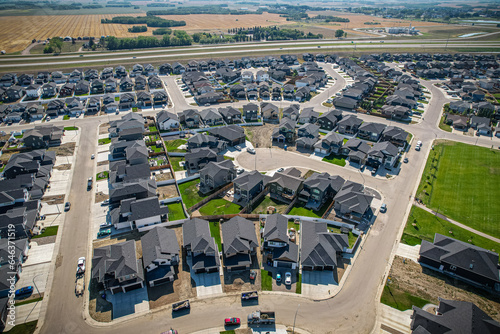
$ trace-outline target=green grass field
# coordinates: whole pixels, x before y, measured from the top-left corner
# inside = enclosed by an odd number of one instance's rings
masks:
[[[276,213],[283,213],[287,206],[285,203],[277,202],[267,196],[265,196],[257,205],[252,212],[254,214],[265,214],[268,206],[272,206],[276,208]]]
[[[222,247],[220,230],[220,226],[219,222],[211,222],[209,223],[210,233],[212,237],[214,237],[216,243],[217,243],[219,251],[222,251]]]
[[[108,179],[109,177],[109,172],[107,171],[102,171],[104,172],[97,173],[96,176],[96,181],[98,181],[104,179]]]
[[[234,214],[239,213],[242,208],[238,205],[230,202],[224,199],[214,199],[210,201],[203,206],[199,209],[200,213],[205,216],[211,215]]]
[[[298,204],[295,204],[292,208],[288,214],[291,215],[303,216],[310,217],[321,218],[322,216],[325,212],[328,207],[328,203],[327,203],[321,207],[319,211],[313,211],[315,210],[308,209]]]
[[[296,292],[297,294],[301,294],[301,288],[302,278],[302,274],[301,274],[297,272],[296,290]]]
[[[8,331],[3,333],[14,334],[30,334],[34,333],[37,325],[37,320],[33,321],[27,323],[19,324],[15,326],[11,329]]]
[[[263,269],[261,269],[261,287],[262,291],[272,291],[272,274],[269,272]]]
[[[323,161],[338,165],[342,167],[346,165],[345,158],[345,157],[339,155],[333,154],[331,154],[322,159],[322,161]]]
[[[105,145],[111,143],[111,138],[101,138],[103,139],[99,139],[98,142],[99,145]]]
[[[179,162],[184,161],[184,158],[182,157],[169,157],[170,162],[171,166],[174,171],[182,171],[185,169],[181,166],[180,166]]]
[[[500,204],[498,200],[500,193],[500,151],[460,143],[446,142],[440,142],[431,152],[427,161],[422,179],[417,192],[417,197],[423,201],[427,206],[450,218],[495,237],[500,237],[500,230],[497,225],[500,218]]]
[[[33,236],[32,239],[45,237],[52,236],[56,235],[58,231],[58,226],[50,226],[45,228],[45,232],[44,232],[41,234]]]
[[[74,126],[72,127],[64,127],[64,131],[74,131],[78,130],[78,127],[74,127]]]
[[[186,150],[184,150],[178,149],[179,146],[187,143],[187,140],[179,139],[175,140],[166,141],[164,142],[167,150],[167,152],[186,152]]]
[[[183,201],[187,208],[189,208],[201,201],[202,199],[206,197],[206,196],[201,195],[198,191],[198,189],[197,184],[201,181],[198,179],[196,179],[191,181],[183,183],[178,185],[182,198]]]
[[[412,295],[408,293],[393,286],[386,285],[383,292],[381,296],[381,303],[382,303],[399,310],[402,311],[408,310],[412,308],[412,306],[422,307],[430,302],[426,300]]]
[[[401,240],[401,242],[411,245],[417,245],[421,243],[421,240],[433,241],[435,233],[438,233],[447,236],[490,250],[497,252],[500,250],[500,244],[456,226],[418,207],[413,206],[407,221]],[[449,233],[451,230],[453,233]]]
[[[172,221],[184,219],[186,218],[184,211],[182,208],[182,203],[178,202],[179,203],[172,203],[167,205],[169,210],[169,215],[168,213],[169,219],[169,221]]]

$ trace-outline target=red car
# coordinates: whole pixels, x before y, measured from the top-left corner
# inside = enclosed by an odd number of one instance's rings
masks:
[[[226,318],[225,321],[225,325],[239,325],[240,323],[240,318],[236,318],[232,317],[234,318]]]

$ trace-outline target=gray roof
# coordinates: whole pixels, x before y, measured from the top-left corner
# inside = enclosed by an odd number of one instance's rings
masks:
[[[287,233],[288,219],[284,216],[280,214],[273,214],[266,217],[266,222],[264,227],[263,236],[266,241],[273,241],[284,242],[288,243],[289,239]]]
[[[209,222],[205,220],[197,218],[192,218],[183,224],[183,243],[184,247],[190,247],[191,251],[196,252],[202,252],[204,253],[216,251],[217,249],[214,238],[210,235]]]
[[[232,160],[221,160],[223,161],[215,162],[209,162],[204,168],[199,171],[201,176],[208,175],[214,178],[217,174],[222,173],[229,173],[230,170],[234,170],[235,168],[234,164]]]
[[[214,120],[221,119],[222,117],[222,115],[214,108],[206,108],[208,109],[201,110],[200,113],[201,117],[204,121],[209,120]]]
[[[320,113],[313,110],[315,109],[311,107],[307,107],[309,108],[304,108],[300,114],[300,118],[306,118],[316,117],[316,118],[320,116]]]
[[[357,138],[352,138],[347,141],[347,142],[343,144],[343,148],[347,148],[351,151],[357,151],[365,153],[369,152],[371,148],[366,142]]]
[[[158,199],[155,195],[154,197],[150,197],[137,200],[134,199],[130,201],[129,208],[124,210],[132,214],[127,217],[129,221],[135,221],[141,219],[149,218],[155,216],[168,214],[169,211],[167,206],[160,207]],[[123,207],[123,201],[122,202],[122,209]]]
[[[313,136],[317,136],[320,128],[318,125],[309,123],[306,123],[301,126],[300,126],[298,130],[299,134],[301,133],[299,132],[304,132],[304,131],[308,134]]]
[[[141,241],[143,258],[143,265],[145,269],[156,260],[160,259],[171,260],[173,256],[178,256],[180,251],[179,245],[176,236],[175,231],[164,227],[155,227],[141,237]]]
[[[100,282],[104,281],[105,275],[111,275],[116,278],[128,275],[136,274],[142,278],[143,269],[138,267],[138,261],[136,257],[136,249],[134,240],[127,241],[102,247],[94,249],[94,255],[92,259],[92,278],[96,278]]]
[[[381,156],[379,157],[389,156],[396,157],[399,153],[399,149],[394,145],[390,142],[385,141],[387,142],[381,142],[375,143],[372,147],[368,152],[368,155]]]
[[[285,188],[292,190],[297,191],[302,183],[303,183],[304,179],[300,177],[297,177],[285,174],[281,172],[276,172],[273,176],[269,183],[276,183],[282,187]]]
[[[446,300],[439,297],[439,306],[437,311],[439,315],[428,312],[414,306],[411,325],[412,333],[434,333],[483,334],[492,334],[500,332],[500,323],[494,320],[487,314],[474,304],[466,301]]]
[[[434,239],[433,243],[423,240],[419,255],[431,259],[437,262],[445,262],[475,274],[500,282],[499,271],[497,265],[499,258],[498,254],[480,247],[476,246],[436,233]]]
[[[179,121],[178,117],[176,114],[169,112],[165,110],[163,110],[159,112],[156,117],[157,117],[157,122],[160,123],[161,123],[170,119],[172,119],[176,121]]]
[[[364,186],[360,184],[349,181],[347,181],[342,188],[337,194],[334,199],[338,203],[349,208],[353,212],[364,214],[369,207],[374,197],[363,193]]]
[[[343,178],[337,175],[336,176],[332,176],[326,172],[322,173],[318,173],[314,172],[304,183],[304,187],[321,189],[319,190],[324,191],[330,188],[336,193],[341,189],[345,182]]]
[[[338,122],[338,125],[349,126],[359,126],[361,125],[363,121],[355,116],[353,115],[348,115]]]
[[[394,126],[387,126],[383,132],[383,135],[386,136],[393,138],[391,139],[400,140],[406,140],[408,136],[408,133],[402,129],[398,127]]]
[[[239,253],[248,253],[253,251],[258,245],[258,243],[254,223],[240,216],[235,216],[228,221],[222,224],[221,226],[223,246],[224,253],[229,256]]]
[[[269,178],[255,170],[254,171],[246,172],[243,173],[234,180],[233,179],[233,184],[239,186],[241,190],[242,189],[248,191],[252,189],[258,184],[262,182],[264,187],[266,184],[268,179]]]
[[[348,236],[344,234],[336,234],[328,232],[326,223],[320,223],[308,221],[301,221],[301,228],[302,238],[301,261],[302,265],[311,267],[320,266],[337,266],[337,252],[341,252],[349,247]]]
[[[218,127],[209,129],[209,133],[214,135],[222,139],[224,139],[231,142],[233,141],[240,140],[245,137],[244,129],[242,127],[235,125],[227,125],[229,126]]]
[[[370,122],[365,122],[359,127],[359,131],[363,131],[375,133],[380,134],[383,132],[386,127],[386,125],[385,124]]]

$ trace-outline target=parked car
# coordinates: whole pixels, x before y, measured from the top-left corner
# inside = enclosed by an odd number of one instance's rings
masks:
[[[403,162],[406,163],[408,163],[409,159],[408,158],[404,158]]]
[[[251,148],[247,148],[247,152],[253,154],[257,153],[256,152],[255,149]]]
[[[286,272],[285,275],[285,285],[291,285],[292,283],[291,278],[291,274],[290,272]]]
[[[422,141],[417,141],[417,146],[422,146]]]
[[[384,202],[384,204],[382,204],[380,208],[380,212],[385,213],[387,210],[387,206]]]
[[[281,281],[281,275],[282,274],[278,273],[276,275],[276,283],[280,283]]]
[[[237,170],[237,174],[242,174],[244,171],[244,169],[240,168],[238,169]]]
[[[92,154],[91,157],[92,160],[95,159],[95,154]]]
[[[64,207],[64,211],[69,211],[70,210],[70,206],[71,206],[70,202],[66,202]]]
[[[77,274],[83,274],[85,271],[85,264],[86,260],[85,257],[81,257],[78,259],[77,266]]]
[[[233,325],[240,325],[240,318],[236,318],[234,317],[232,318],[226,318],[224,322],[224,323],[226,326]]]
[[[27,296],[32,294],[33,292],[33,286],[27,286],[22,288],[21,288],[15,291],[15,296],[18,297]]]
[[[256,278],[257,272],[255,270],[251,270],[250,273],[250,279],[253,280]]]
[[[418,145],[416,145],[415,149],[416,151],[420,151],[420,146]]]
[[[104,228],[108,228],[112,226],[112,224],[110,223],[103,223],[99,225],[100,229]]]
[[[111,234],[111,229],[107,229],[105,230],[99,231],[97,235],[99,237],[103,237]]]
[[[87,190],[91,190],[92,188],[93,181],[92,177],[89,177],[88,180],[87,186]]]
[[[283,172],[284,170],[284,168],[280,168],[276,171],[279,172]]]
[[[109,205],[109,199],[104,200],[102,203],[101,201],[101,206],[105,206]]]

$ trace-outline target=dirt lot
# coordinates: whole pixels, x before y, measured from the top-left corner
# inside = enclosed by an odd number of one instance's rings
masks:
[[[496,297],[483,290],[472,287],[464,283],[423,267],[416,263],[410,260],[403,262],[404,258],[396,256],[393,263],[389,276],[396,287],[413,295],[429,300],[434,304],[438,304],[438,297],[472,302],[488,314],[497,321],[500,321],[500,297]]]
[[[178,301],[196,297],[196,288],[191,285],[191,278],[189,268],[184,261],[184,256],[181,256],[179,265],[175,269],[175,277],[174,281],[152,288],[148,287],[149,304],[151,309],[153,309],[168,305]],[[182,245],[182,227],[176,227],[172,229],[175,231],[179,245]]]
[[[109,123],[104,123],[100,125],[99,130],[99,134],[107,134],[108,132],[109,127]]]
[[[62,204],[64,203],[64,195],[56,195],[52,196],[46,196],[41,199],[49,205]]]
[[[63,164],[61,165],[55,166],[52,168],[59,170],[70,170],[72,165],[70,164]]]
[[[159,198],[160,200],[168,198],[178,197],[180,195],[179,194],[175,185],[168,185],[164,186],[159,186],[157,187],[157,191],[159,195]]]
[[[103,201],[109,198],[110,197],[102,192],[97,192],[95,196],[95,203],[98,203]]]
[[[156,182],[158,182],[173,179],[173,176],[171,172],[166,172],[159,174],[160,173],[156,173],[155,176]]]
[[[73,156],[76,144],[75,142],[70,142],[61,145],[57,147],[52,147],[47,150],[51,151],[55,151],[57,156]]]
[[[275,124],[267,124],[267,123],[262,126],[244,127],[245,133],[251,143],[256,147],[271,147],[271,136],[273,129],[278,126]]]

